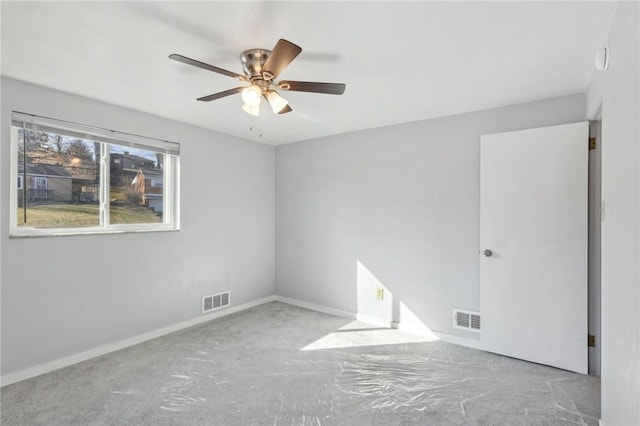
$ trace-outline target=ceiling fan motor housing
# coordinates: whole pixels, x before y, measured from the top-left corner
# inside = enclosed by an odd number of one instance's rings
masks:
[[[243,52],[240,57],[244,73],[251,79],[257,78],[262,79],[262,69],[265,63],[271,54],[271,50],[261,49],[251,49]]]

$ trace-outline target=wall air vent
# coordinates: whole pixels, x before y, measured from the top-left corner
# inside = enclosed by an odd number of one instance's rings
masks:
[[[212,295],[204,296],[202,299],[202,314],[206,313],[229,306],[230,304],[230,292],[228,291]]]
[[[462,329],[470,331],[480,332],[481,326],[480,317],[480,313],[478,312],[457,309],[453,309],[453,327],[458,329]]]

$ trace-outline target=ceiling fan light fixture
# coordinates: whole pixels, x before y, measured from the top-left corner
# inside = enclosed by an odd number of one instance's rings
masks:
[[[279,113],[288,105],[288,101],[281,97],[277,92],[273,91],[269,91],[266,96],[273,111],[275,115]]]
[[[283,70],[301,53],[302,48],[284,39],[279,39],[273,50],[261,49],[250,49],[243,52],[240,57],[243,70],[245,75],[240,74],[177,54],[168,55],[170,59],[245,82],[250,86],[238,87],[198,98],[197,101],[208,102],[240,93],[243,101],[242,110],[254,116],[259,116],[260,103],[264,97],[271,107],[274,113],[280,115],[289,113],[293,111],[288,102],[277,93],[275,89],[281,90],[324,94],[343,95],[346,85],[342,83],[333,83],[298,81],[275,81]]]
[[[252,106],[248,104],[244,104],[242,107],[243,110],[249,114],[255,116],[259,116],[259,106]]]
[[[245,104],[251,107],[258,107],[260,104],[262,94],[262,90],[259,86],[255,85],[250,85],[252,86],[246,88],[242,90],[242,94],[241,95],[243,100]]]

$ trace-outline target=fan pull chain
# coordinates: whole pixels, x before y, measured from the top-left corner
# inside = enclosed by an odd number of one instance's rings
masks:
[[[252,116],[250,116],[249,119],[249,128],[250,132],[254,132],[254,128],[258,133],[259,138],[262,138],[263,135],[261,129],[257,128],[255,121],[254,123],[255,118]]]
[[[250,119],[250,124],[249,128],[250,132],[253,132],[254,130],[253,118]],[[262,131],[258,129],[256,129],[259,133],[259,138],[262,138]]]

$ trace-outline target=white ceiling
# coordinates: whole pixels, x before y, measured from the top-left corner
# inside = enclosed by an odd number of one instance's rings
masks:
[[[592,74],[594,52],[604,42],[616,4],[609,2],[194,2],[1,2],[2,47],[1,70],[4,75],[230,134],[275,145],[357,130],[430,118],[585,91]],[[281,92],[293,108],[292,113],[276,116],[263,104],[260,118],[253,118],[241,110],[241,97],[236,95],[211,102],[197,102],[195,98],[239,86],[236,80],[167,59],[169,54],[177,53],[241,74],[239,54],[248,48],[272,48],[280,37],[302,46],[303,51],[281,75],[281,79],[346,83],[347,87],[343,96],[288,92]]]

